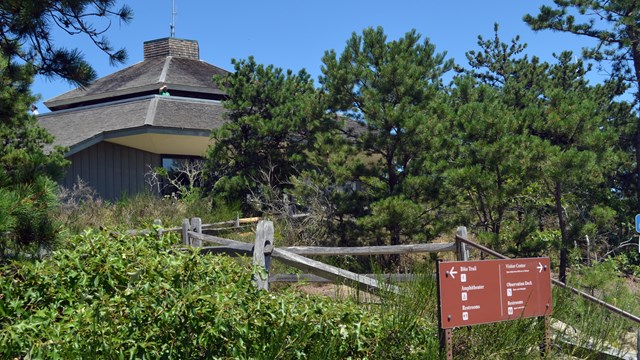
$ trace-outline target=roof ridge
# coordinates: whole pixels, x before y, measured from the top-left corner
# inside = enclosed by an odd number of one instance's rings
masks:
[[[78,111],[81,111],[98,107],[110,106],[122,104],[127,103],[131,103],[145,100],[155,98],[158,96],[156,95],[143,95],[140,96],[115,100],[102,103],[98,103],[89,105],[85,105],[80,107],[75,107],[71,108],[52,111],[38,115],[38,118],[44,117],[48,117],[50,115],[54,115]]]
[[[147,125],[153,125],[158,102],[158,97],[154,96],[154,97],[150,103],[148,109],[145,120],[144,124]]]
[[[160,75],[159,79],[159,83],[163,83],[166,81],[166,77],[168,72],[170,63],[173,57],[171,56],[167,56],[164,63],[163,68]]]

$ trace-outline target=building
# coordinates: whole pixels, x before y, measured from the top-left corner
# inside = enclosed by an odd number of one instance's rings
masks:
[[[52,112],[39,116],[39,123],[55,137],[55,145],[68,147],[67,158],[71,163],[61,184],[70,188],[79,178],[96,190],[102,198],[112,200],[144,191],[148,186],[145,181],[145,175],[150,169],[162,166],[169,168],[178,160],[195,158],[204,155],[209,143],[210,129],[219,127],[223,122],[223,107],[221,101],[226,95],[212,82],[213,75],[222,75],[228,72],[199,59],[199,47],[196,41],[172,38],[144,42],[144,61],[97,80],[88,87],[75,89],[44,102]],[[160,94],[159,89],[166,84],[170,96]]]

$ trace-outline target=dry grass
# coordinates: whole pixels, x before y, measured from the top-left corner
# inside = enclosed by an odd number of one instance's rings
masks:
[[[138,194],[131,197],[125,197],[115,202],[106,201],[100,198],[92,188],[80,180],[71,189],[61,188],[59,192],[59,199],[60,205],[53,215],[54,220],[61,224],[65,229],[73,234],[79,233],[86,229],[96,229],[104,227],[114,227],[126,229],[140,229],[148,227],[156,219],[160,219],[165,227],[179,226],[184,218],[200,217],[206,223],[228,220],[236,217],[237,213],[233,209],[221,208],[213,209],[210,200],[206,198],[199,198],[184,200],[168,196],[162,197],[149,193]]]

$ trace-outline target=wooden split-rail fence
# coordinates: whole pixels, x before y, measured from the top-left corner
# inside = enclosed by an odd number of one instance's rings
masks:
[[[271,282],[295,282],[299,281],[316,282],[337,282],[346,284],[371,293],[389,292],[399,294],[401,290],[392,282],[408,280],[413,278],[411,274],[395,274],[367,275],[359,274],[311,259],[306,256],[335,256],[339,255],[366,256],[398,254],[455,252],[457,260],[468,260],[470,247],[480,251],[483,256],[487,255],[502,259],[508,259],[508,257],[470,240],[465,227],[458,227],[454,243],[435,243],[385,246],[347,247],[322,247],[312,246],[276,247],[274,241],[274,227],[272,222],[255,218],[240,219],[208,225],[203,225],[200,218],[184,219],[181,227],[159,230],[159,236],[164,231],[180,231],[182,235],[183,245],[187,247],[199,247],[202,254],[226,254],[232,256],[252,256],[253,264],[261,271],[255,271],[254,280],[258,288],[268,290]],[[595,297],[552,278],[552,283],[567,290],[632,322],[640,328],[640,317],[618,308]],[[221,230],[233,228],[252,227],[257,222],[255,240],[253,244],[224,238],[203,233],[203,230]],[[298,275],[270,274],[271,262],[272,258],[307,273]],[[626,359],[640,359],[640,333],[640,329],[637,333],[637,353],[634,357],[627,354]],[[614,349],[607,355],[617,356]]]

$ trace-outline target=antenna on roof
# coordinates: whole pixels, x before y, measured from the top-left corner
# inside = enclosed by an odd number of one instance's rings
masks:
[[[176,16],[175,7],[175,0],[172,0],[172,18],[170,26],[170,36],[171,38],[175,38],[175,14]]]

